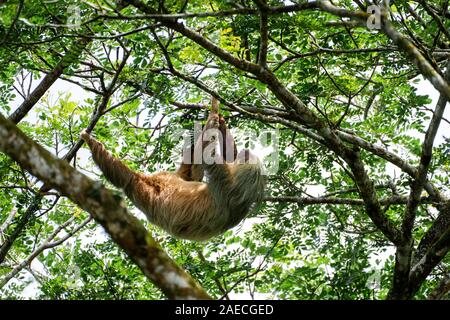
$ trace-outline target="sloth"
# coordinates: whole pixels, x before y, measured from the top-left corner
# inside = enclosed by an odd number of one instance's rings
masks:
[[[265,186],[265,181],[260,160],[248,150],[242,150],[238,154],[234,140],[227,127],[224,118],[218,113],[218,102],[213,98],[211,111],[201,134],[197,141],[184,154],[183,160],[179,168],[174,172],[164,171],[149,175],[143,174],[132,170],[106,150],[102,144],[84,130],[80,136],[87,144],[91,150],[93,159],[108,180],[115,186],[122,189],[133,204],[145,214],[149,221],[177,238],[200,241],[206,240],[218,235],[235,226],[262,200]],[[203,158],[200,163],[186,159],[185,154],[193,156],[198,155],[199,151]],[[206,182],[202,181],[206,174]]]

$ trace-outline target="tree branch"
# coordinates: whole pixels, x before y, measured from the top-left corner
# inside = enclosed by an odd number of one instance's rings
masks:
[[[62,74],[65,68],[77,61],[85,47],[89,44],[91,40],[84,38],[74,41],[71,47],[61,59],[51,72],[47,73],[39,84],[27,98],[22,103],[9,117],[9,120],[17,124],[21,121],[34,106],[42,97],[53,84]]]
[[[266,68],[267,66],[268,38],[268,22],[267,5],[266,0],[254,0],[259,9],[260,15],[260,46],[258,59],[258,63],[261,67]]]
[[[341,205],[345,205],[364,206],[365,204],[364,200],[360,199],[352,198],[324,197],[308,197],[286,196],[269,196],[264,198],[264,201],[273,202],[279,202],[296,203],[300,205],[318,205],[322,204],[327,205],[332,204]],[[403,205],[407,204],[408,200],[407,196],[393,196],[384,199],[380,199],[380,205]],[[425,198],[421,198],[421,203],[428,203],[429,199]]]

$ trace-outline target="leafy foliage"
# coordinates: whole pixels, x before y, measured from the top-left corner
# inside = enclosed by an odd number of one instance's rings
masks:
[[[148,173],[176,169],[173,160],[178,141],[173,138],[180,129],[192,129],[195,120],[204,120],[205,112],[199,108],[210,100],[205,87],[218,92],[225,101],[276,113],[284,108],[267,85],[224,61],[205,49],[149,19],[107,19],[115,13],[108,1],[83,2],[75,1],[26,1],[18,13],[20,0],[0,4],[0,112],[10,114],[27,97],[44,75],[56,65],[76,38],[91,35],[92,41],[79,59],[64,71],[64,75],[40,101],[20,124],[22,130],[61,158],[77,143],[79,133],[90,124],[101,103],[101,91],[112,82],[117,71],[117,83],[94,129],[97,138],[134,169]],[[215,297],[236,297],[302,299],[385,299],[392,282],[395,249],[369,218],[363,206],[342,204],[301,205],[283,201],[268,201],[240,226],[203,244],[174,239],[148,223],[140,213],[135,211],[173,258],[190,273]],[[278,78],[320,119],[398,154],[414,165],[418,164],[423,140],[434,106],[416,67],[382,33],[364,28],[344,27],[335,16],[315,9],[271,16],[269,20],[268,64]],[[78,299],[161,299],[163,295],[93,222],[63,243],[40,254],[0,290],[3,298]],[[273,197],[334,194],[345,199],[359,199],[354,180],[347,165],[328,148],[277,120],[262,119],[224,107],[229,126],[238,130],[261,130],[271,128],[279,129],[279,168],[277,174],[269,177],[268,194]],[[52,234],[57,227],[75,215],[74,227],[88,216],[51,191],[46,194],[9,251],[4,263],[0,262],[0,279],[6,276]],[[258,15],[238,15],[183,18],[183,23],[239,59],[256,61],[261,44]],[[22,218],[36,199],[42,185],[4,155],[0,155],[0,226],[7,226],[0,234],[0,244],[13,234]],[[408,195],[411,178],[383,159],[362,149],[361,156],[380,198]],[[409,15],[395,25],[414,33],[427,51],[442,39],[437,23],[419,5],[415,11],[420,18],[432,22],[424,26]],[[196,1],[183,1],[146,1],[158,12],[214,12],[232,9],[232,1]],[[449,191],[449,139],[441,137],[436,141],[429,178],[443,194]],[[414,233],[416,243],[425,234],[438,213],[432,205],[419,206]],[[448,255],[428,278],[415,297],[425,299],[450,264]],[[81,149],[71,164],[97,179],[102,179],[91,162],[86,149]],[[68,6],[79,7],[83,24],[75,29],[64,25],[70,17]],[[405,205],[387,205],[384,213],[393,221],[400,224]],[[140,14],[133,6],[121,9],[122,18]],[[396,0],[395,11],[405,13],[409,3]],[[333,1],[337,5],[356,10],[353,1]],[[125,65],[120,67],[126,49],[130,56]],[[285,1],[268,1],[271,6],[283,5]],[[440,1],[426,1],[431,5],[440,6]],[[68,226],[55,239],[69,231]],[[442,21],[448,29],[449,19]],[[13,220],[7,220],[15,209]]]

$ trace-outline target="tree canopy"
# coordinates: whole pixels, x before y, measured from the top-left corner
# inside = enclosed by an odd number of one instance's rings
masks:
[[[2,298],[82,299],[243,298],[320,299],[444,299],[450,296],[450,215],[449,184],[450,120],[445,108],[450,98],[450,13],[447,0],[417,1],[380,1],[340,0],[332,1],[224,0],[102,0],[86,1],[64,0],[9,0],[0,2],[0,292]],[[144,216],[104,180],[78,135],[86,129],[134,169],[146,173],[176,169],[180,129],[193,130],[194,122],[205,120],[211,95],[218,99],[229,128],[259,134],[267,130],[278,133],[271,142],[277,171],[270,173],[264,202],[239,226],[203,243],[176,239],[147,222]]]

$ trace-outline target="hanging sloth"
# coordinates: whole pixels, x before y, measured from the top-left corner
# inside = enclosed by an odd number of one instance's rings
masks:
[[[176,172],[161,172],[150,175],[135,172],[106,150],[102,144],[85,132],[81,133],[81,138],[86,142],[92,152],[93,159],[105,176],[114,186],[123,189],[128,198],[145,214],[150,222],[162,228],[175,237],[192,240],[205,240],[220,234],[233,227],[243,220],[254,204],[258,203],[262,200],[265,184],[265,179],[262,173],[262,165],[259,159],[248,150],[242,150],[238,154],[234,140],[226,125],[223,117],[218,114],[218,102],[213,97],[212,108],[201,135],[187,153],[192,156],[200,154],[209,158],[199,162],[183,161]],[[207,178],[206,182],[202,181],[205,174]]]

